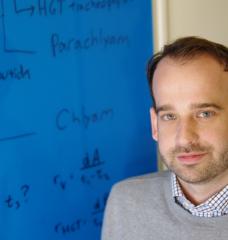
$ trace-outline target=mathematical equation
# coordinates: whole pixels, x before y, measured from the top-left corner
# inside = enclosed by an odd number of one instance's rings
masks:
[[[110,180],[110,176],[104,169],[105,161],[101,158],[100,153],[98,148],[95,148],[91,155],[87,151],[81,161],[80,173],[78,178],[74,173],[70,173],[67,178],[62,176],[63,175],[58,174],[53,177],[53,184],[62,191],[66,191],[71,185],[76,180],[86,187],[87,186],[93,186],[100,183],[101,181],[105,182]],[[91,209],[90,212],[90,216],[86,217],[77,217],[70,222],[66,223],[62,221],[57,222],[54,227],[54,231],[56,234],[67,235],[75,233],[81,231],[87,227],[90,226],[101,228],[103,218],[103,214],[108,197],[108,193],[106,192],[100,196],[96,197],[91,206],[87,206]]]
[[[86,156],[83,159],[83,161],[81,169],[82,173],[81,177],[81,181],[83,184],[90,185],[95,181],[93,180],[102,181],[106,181],[110,180],[110,177],[108,173],[106,173],[101,167],[106,163],[103,161],[101,161],[100,156],[98,149],[95,149],[94,153],[93,158],[90,158],[87,152]]]
[[[108,193],[104,193],[101,197],[97,197],[92,203],[90,216],[87,218],[78,218],[74,219],[71,223],[64,223],[60,221],[54,226],[54,232],[58,234],[67,235],[65,234],[70,234],[83,230],[83,228],[88,226],[89,225],[100,228],[102,224],[103,215],[108,197]],[[17,210],[21,208],[23,204],[28,203],[28,198],[30,187],[29,185],[25,184],[19,188],[20,196],[21,194],[20,199],[13,198],[15,197],[11,195],[10,195],[5,199],[4,203],[7,208],[12,209],[10,208],[15,209]]]
[[[93,155],[91,156],[90,157],[88,151],[82,159],[82,165],[80,168],[80,172],[79,177],[76,173],[71,173],[67,176],[63,176],[59,174],[56,174],[53,178],[53,184],[57,187],[62,190],[66,190],[69,185],[76,181],[79,182],[84,185],[89,186],[95,185],[100,183],[101,182],[105,182],[110,180],[110,176],[104,169],[105,161],[101,161],[100,154],[98,149],[95,149]]]
[[[87,218],[77,218],[72,221],[73,222],[67,223],[59,222],[54,226],[54,230],[56,234],[67,235],[72,234],[74,233],[82,230],[89,225],[91,226],[91,225],[95,227],[101,228],[102,224],[103,213],[105,209],[106,203],[108,198],[108,194],[106,193],[104,193],[101,197],[97,197],[93,203],[91,212],[91,216]]]
[[[30,189],[30,186],[27,184],[23,184],[19,189],[19,197],[16,197],[11,194],[10,193],[4,201],[5,206],[8,208],[16,209],[16,210],[20,209],[22,205],[27,203],[28,201],[28,197]]]

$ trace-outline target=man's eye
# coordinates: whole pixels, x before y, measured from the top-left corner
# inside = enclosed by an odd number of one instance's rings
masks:
[[[166,114],[161,115],[161,119],[164,121],[169,121],[177,119],[175,118],[177,117],[173,114],[170,113]]]
[[[202,118],[209,118],[215,115],[215,112],[211,111],[202,111],[204,112],[199,112],[197,115],[197,117]]]

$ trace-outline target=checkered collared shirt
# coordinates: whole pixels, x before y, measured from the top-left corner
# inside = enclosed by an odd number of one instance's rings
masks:
[[[226,215],[228,214],[228,185],[226,186],[219,192],[214,195],[206,201],[205,202],[195,206],[195,205],[190,202],[184,195],[182,191],[179,183],[175,174],[172,174],[171,180],[172,184],[172,193],[176,203],[183,207],[186,210],[190,213],[195,216],[202,217],[216,217]]]

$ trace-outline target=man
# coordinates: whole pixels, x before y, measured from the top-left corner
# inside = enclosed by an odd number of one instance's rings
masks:
[[[148,63],[148,76],[154,104],[151,110],[152,136],[158,143],[161,158],[170,171],[133,178],[122,182],[114,186],[109,198],[104,221],[102,236],[102,240],[166,240],[170,239],[181,240],[194,240],[198,239],[217,240],[228,240],[228,50],[225,46],[195,37],[187,37],[178,40],[164,47],[163,51],[157,54]]]

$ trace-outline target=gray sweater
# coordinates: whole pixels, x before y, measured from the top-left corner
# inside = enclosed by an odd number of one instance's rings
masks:
[[[192,215],[175,203],[172,197],[171,180],[170,172],[162,172],[129,179],[116,184],[113,188],[110,195],[106,209],[102,232],[102,240],[186,240],[228,240],[228,215],[220,217],[208,218],[201,218]]]

